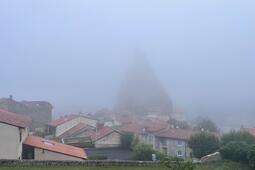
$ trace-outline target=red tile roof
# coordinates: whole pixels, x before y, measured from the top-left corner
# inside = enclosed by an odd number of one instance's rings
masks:
[[[137,123],[135,123],[125,124],[119,128],[117,129],[123,132],[129,132],[133,133],[138,134],[143,132],[143,129],[145,129],[147,133],[148,132],[154,133],[156,132],[164,129],[168,127],[168,123],[163,121],[157,121],[147,120],[143,120],[145,121],[141,121]]]
[[[24,115],[22,115],[14,113],[1,109],[0,110],[0,122],[8,124],[19,127],[24,127],[22,128],[28,127],[28,125],[32,122],[31,118]]]
[[[80,134],[81,133],[87,129],[91,129],[92,127],[88,125],[83,123],[80,123],[76,125],[59,136],[59,138],[64,138],[69,137]]]
[[[96,140],[98,140],[114,132],[120,133],[120,132],[116,130],[109,127],[104,127],[100,129],[99,129],[97,133]]]
[[[170,128],[170,129],[163,130],[155,134],[155,136],[160,137],[175,139],[188,140],[191,136],[191,135],[195,133],[195,132],[191,130],[179,129]]]
[[[72,115],[66,115],[59,118],[48,123],[48,125],[55,127],[56,127],[62,124],[78,117],[80,116],[78,115],[70,114]]]
[[[249,133],[254,136],[255,136],[255,128],[241,128],[241,131],[244,131]]]
[[[126,124],[118,128],[118,130],[122,132],[126,132],[131,133],[138,134],[142,131],[142,127],[139,125],[135,123],[129,123],[131,124]]]
[[[25,145],[28,145],[37,148],[43,149],[54,152],[63,154],[83,159],[88,159],[86,154],[84,150],[85,149],[83,149],[76,147],[60,143],[50,140],[39,137],[33,136],[28,136],[24,142]]]
[[[114,132],[121,133],[118,130],[110,128],[111,127],[104,127],[100,129],[99,128],[97,132],[94,130],[90,129],[78,135],[80,137],[92,137],[90,138],[94,141],[96,141]]]

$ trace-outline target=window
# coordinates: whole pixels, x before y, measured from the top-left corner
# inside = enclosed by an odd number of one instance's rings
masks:
[[[183,146],[183,141],[178,140],[177,143],[178,146]]]
[[[178,151],[177,154],[178,158],[179,157],[183,156],[182,151]]]
[[[22,142],[22,130],[23,129],[19,128],[19,141]]]

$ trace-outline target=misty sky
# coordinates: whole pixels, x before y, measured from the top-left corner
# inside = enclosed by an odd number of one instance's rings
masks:
[[[46,100],[54,104],[54,113],[60,113],[80,111],[92,111],[104,107],[110,107],[114,104],[121,82],[124,78],[128,65],[132,61],[135,48],[139,48],[146,53],[151,65],[176,105],[184,109],[187,113],[191,112],[195,114],[213,114],[238,112],[242,113],[246,112],[255,113],[255,88],[255,0],[129,0],[77,0],[73,1],[67,0],[0,0],[0,97],[8,97],[10,93],[18,100]]]

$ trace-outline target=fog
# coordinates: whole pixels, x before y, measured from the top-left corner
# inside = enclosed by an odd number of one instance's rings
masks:
[[[255,10],[255,1],[251,0],[242,1],[234,0],[214,0],[210,1],[198,0],[189,1],[181,0],[168,1],[136,0],[119,1],[115,0],[102,1],[98,0],[89,1],[83,0],[70,1],[64,0],[46,0],[42,1],[28,0],[21,1],[1,0],[0,5],[0,83],[0,97],[8,97],[11,93],[16,100],[45,100],[53,103],[55,115],[73,112],[91,112],[104,107],[112,108],[115,103],[121,84],[125,78],[129,65],[133,62],[135,49],[139,49],[144,52],[153,70],[173,101],[174,106],[181,108],[189,118],[195,115],[209,116],[216,120],[224,121],[231,117],[231,121],[240,120],[234,125],[248,124],[253,126],[251,121],[255,112],[254,104],[255,98],[255,69],[254,65],[255,61]]]

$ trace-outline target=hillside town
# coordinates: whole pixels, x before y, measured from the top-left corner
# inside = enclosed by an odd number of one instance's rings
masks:
[[[11,94],[8,98],[0,98],[0,159],[33,160],[58,160],[81,161],[90,159],[94,160],[98,159],[119,160],[145,160],[154,161],[159,160],[162,155],[180,158],[186,160],[197,158],[206,159],[210,153],[213,157],[218,156],[217,150],[218,146],[217,142],[222,134],[220,130],[214,122],[209,119],[199,119],[195,122],[188,121],[185,117],[184,111],[173,104],[174,103],[146,61],[145,56],[139,54],[134,63],[129,69],[127,76],[121,87],[116,103],[112,109],[104,108],[93,112],[87,113],[78,112],[62,114],[57,117],[52,115],[54,106],[49,101],[17,101]],[[196,146],[199,142],[191,143],[193,137],[201,133],[202,137],[206,133],[210,138],[204,138],[205,146]],[[143,148],[147,147],[150,151],[145,157],[135,155],[139,147]],[[216,147],[205,151],[203,154],[196,152],[201,148],[206,147],[210,147],[212,138],[215,142]],[[245,132],[255,137],[255,129],[242,127],[240,131]]]
[[[133,160],[132,151],[128,148],[123,148],[123,136],[131,133],[138,142],[150,145],[153,149],[167,155],[187,159],[192,158],[192,150],[188,145],[188,141],[192,135],[199,131],[191,128],[182,127],[175,122],[181,122],[184,120],[179,120],[169,117],[151,114],[141,117],[136,116],[129,113],[125,113],[119,114],[106,109],[103,109],[91,114],[80,113],[64,115],[52,120],[52,106],[49,102],[35,101],[17,102],[11,96],[8,98],[2,98],[0,101],[0,126],[0,159],[8,159],[59,160],[74,160],[79,161],[86,160],[90,158],[104,156],[104,159],[120,159]],[[242,130],[254,135],[255,128],[242,128]],[[33,114],[37,114],[41,116],[38,116],[29,117]],[[20,111],[14,112],[20,108]],[[175,120],[174,124],[171,119]],[[117,151],[118,154],[114,156]],[[36,122],[42,122],[39,124]]]

